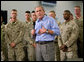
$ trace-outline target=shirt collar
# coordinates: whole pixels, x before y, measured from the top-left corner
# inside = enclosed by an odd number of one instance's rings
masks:
[[[37,22],[44,21],[46,17],[46,15],[43,15],[45,16],[41,19],[43,20],[37,19]]]

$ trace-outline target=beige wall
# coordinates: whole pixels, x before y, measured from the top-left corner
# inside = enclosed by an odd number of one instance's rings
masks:
[[[39,6],[39,2],[37,1],[1,1],[1,10],[7,10],[8,12],[8,21],[10,17],[10,13],[12,9],[17,9],[18,13],[18,19],[22,21],[25,21],[25,16],[24,18],[25,11],[29,10],[30,11],[34,10],[34,9],[38,4]]]
[[[30,10],[30,11],[34,10],[35,7],[39,5],[41,5],[40,1],[1,1],[1,10],[7,10],[8,12],[8,21],[10,16],[10,11],[13,9],[17,9],[18,11],[18,19],[22,20],[20,21],[25,21],[24,15],[26,10]],[[52,7],[48,6],[43,6],[47,15],[48,15],[48,14],[50,10],[54,10],[56,12],[58,20],[62,22],[63,22],[63,11],[67,9],[68,10],[70,10],[73,14],[75,17],[74,12],[74,6],[77,5],[81,6],[81,13],[83,16],[83,5],[82,1],[57,1],[57,2],[56,6]]]

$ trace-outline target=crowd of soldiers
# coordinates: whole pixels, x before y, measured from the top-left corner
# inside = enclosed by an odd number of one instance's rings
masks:
[[[32,36],[31,34],[31,30],[35,28],[35,23],[37,19],[37,17],[35,11],[32,11],[30,14],[30,11],[25,11],[25,22],[22,22],[17,19],[17,11],[16,9],[12,9],[11,14],[11,16],[9,21],[5,26],[3,23],[3,18],[1,15],[1,61],[36,61],[36,56],[35,47],[36,49],[35,36],[37,35]],[[60,30],[60,34],[59,36],[55,36],[55,41],[54,39],[55,45],[55,61],[63,61],[68,58],[75,58],[80,57],[78,58],[83,58],[83,17],[81,15],[81,10],[80,6],[76,6],[74,7],[75,17],[73,17],[73,15],[69,10],[65,10],[63,14],[63,17],[65,21],[62,23],[61,24],[58,20],[57,22],[56,15],[55,11],[51,11],[49,12],[49,16],[56,20],[56,22],[58,25]]]

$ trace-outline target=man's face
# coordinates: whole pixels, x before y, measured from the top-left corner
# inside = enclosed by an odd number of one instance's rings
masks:
[[[64,12],[63,16],[65,20],[68,20],[70,18],[70,14],[68,12]]]
[[[50,12],[49,15],[50,16],[54,18],[55,18],[56,14],[52,12]]]
[[[15,19],[17,16],[17,11],[12,11],[11,13],[11,17]]]
[[[31,15],[30,17],[30,13],[25,13],[25,17],[26,19],[30,19]]]
[[[70,15],[70,20],[73,20],[73,15]]]
[[[41,7],[37,7],[35,10],[37,18],[42,19],[45,13],[43,9]]]
[[[81,12],[80,8],[76,7],[74,9],[75,14],[79,14]]]
[[[35,13],[32,13],[31,16],[33,21],[35,22],[37,19],[37,17]]]

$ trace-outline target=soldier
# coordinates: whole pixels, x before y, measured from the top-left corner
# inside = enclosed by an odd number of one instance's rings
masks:
[[[31,16],[33,23],[33,29],[35,29],[35,25],[37,18],[35,11],[32,11]],[[34,40],[35,40],[35,36],[37,35],[33,36]],[[36,41],[34,41],[34,42],[35,42]]]
[[[57,22],[56,15],[55,11],[50,11],[49,14],[49,16],[53,17],[56,21],[58,24],[58,25],[62,24],[58,21]]]
[[[63,16],[65,20],[65,22],[61,25],[60,30],[61,35],[58,37],[58,43],[60,50],[60,57],[61,61],[63,61],[67,59],[76,58],[77,58],[77,40],[79,32],[79,27],[78,26],[74,21],[70,20],[70,11],[69,10],[65,10]]]
[[[11,61],[22,61],[24,57],[24,50],[23,49],[24,45],[22,41],[23,40],[24,30],[23,31],[24,26],[21,21],[20,22],[17,18],[17,10],[16,9],[12,9],[11,14],[11,18],[12,16],[11,22],[10,20],[8,24],[7,22],[6,28],[5,32],[6,30],[6,41],[8,49],[8,60]]]
[[[70,20],[71,20],[75,19],[73,18],[73,14],[71,12],[70,16]]]
[[[5,41],[5,26],[3,22],[3,17],[1,15],[1,54],[2,60],[7,61],[7,45]]]
[[[24,24],[25,26],[25,33],[24,38],[26,48],[27,46],[27,51],[28,55],[27,53],[28,59],[30,61],[34,61],[35,60],[34,55],[34,49],[33,42],[34,44],[31,34],[31,29],[33,29],[33,24],[30,18],[30,11],[26,11],[25,14],[25,18],[26,20]]]
[[[3,22],[3,19],[1,15],[1,61],[4,61],[5,59],[4,52],[3,54],[4,50],[3,46],[4,44],[4,33],[3,30],[4,32],[3,28],[4,26],[2,22]]]
[[[55,61],[60,61],[60,52],[58,44],[58,36],[55,36],[55,52],[56,50],[55,55]],[[61,23],[60,22],[56,20],[56,16],[55,11],[50,11],[49,14],[49,16],[53,17],[56,21],[58,25],[58,27]]]
[[[78,56],[79,58],[83,58],[83,17],[81,15],[81,10],[80,6],[75,6],[74,8],[75,16],[76,14],[74,21],[75,19],[75,21],[79,27],[79,36],[77,41],[78,47]]]
[[[31,16],[33,23],[33,29],[35,29],[35,25],[37,18],[35,11],[32,11]],[[34,44],[33,45],[35,50],[36,45],[35,41],[36,35],[35,36],[34,34],[33,39]],[[35,59],[36,61],[36,57],[35,52],[34,50]]]
[[[31,16],[33,23],[34,29],[35,27],[35,23],[37,19],[37,17],[35,11],[32,11]]]

